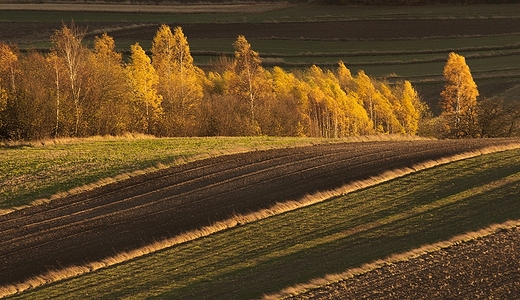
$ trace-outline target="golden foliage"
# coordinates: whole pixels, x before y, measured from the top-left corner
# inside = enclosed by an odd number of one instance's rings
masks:
[[[379,133],[390,134],[395,133],[416,134],[424,106],[409,82],[392,85],[374,80],[361,71],[354,77],[344,63],[340,61],[335,72],[314,66],[303,70],[288,72],[280,68],[264,69],[258,52],[254,51],[244,36],[240,35],[233,44],[235,50],[233,58],[223,58],[207,73],[194,65],[187,39],[180,27],[172,29],[166,25],[160,26],[153,40],[150,58],[138,43],[131,46],[131,55],[127,64],[123,64],[121,53],[116,52],[114,39],[106,34],[96,37],[91,50],[82,44],[84,32],[73,24],[69,27],[65,25],[51,37],[55,48],[46,56],[39,54],[25,54],[18,56],[11,47],[0,45],[0,126],[0,137],[12,139],[41,139],[61,136],[119,135],[132,132],[166,136],[224,135],[260,135],[340,137]],[[39,115],[33,109],[45,112]]]
[[[453,52],[452,51],[449,55],[443,72],[446,82],[444,90],[441,93],[441,98],[442,118],[446,136],[459,138],[464,137],[473,137],[477,135],[477,98],[479,94],[476,84],[473,79],[469,68],[464,57]]]
[[[134,108],[134,119],[135,129],[140,132],[151,133],[162,111],[161,106],[162,97],[157,94],[157,86],[159,78],[151,63],[151,59],[146,54],[140,45],[137,43],[131,46],[131,60],[126,69],[130,86]]]

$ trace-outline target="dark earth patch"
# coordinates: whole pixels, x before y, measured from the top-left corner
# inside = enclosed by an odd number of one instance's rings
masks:
[[[516,299],[520,292],[520,229],[517,227],[487,236],[458,244],[404,261],[385,265],[382,267],[360,275],[310,291],[289,299],[437,299]]]
[[[375,39],[379,40],[436,37],[467,36],[479,36],[520,33],[520,22],[516,19],[503,18],[505,19],[451,19],[441,20],[437,19],[425,20],[364,20],[329,22],[299,22],[277,23],[201,23],[193,24],[169,23],[169,27],[181,26],[187,38],[235,38],[239,35],[243,35],[247,38],[274,38],[332,40],[352,40]],[[52,34],[62,26],[62,22],[0,22],[0,40],[9,43],[25,43],[45,41],[49,41]],[[160,24],[151,24],[146,27],[123,29],[133,23],[107,22],[95,22],[89,23],[77,22],[78,27],[86,28],[91,32],[105,29],[116,39],[152,40]]]

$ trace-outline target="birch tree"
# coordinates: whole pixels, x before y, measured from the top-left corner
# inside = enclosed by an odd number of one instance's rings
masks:
[[[162,106],[164,111],[164,129],[166,135],[191,135],[195,134],[195,128],[201,101],[203,97],[203,89],[202,80],[204,77],[203,71],[194,65],[187,39],[184,34],[181,27],[176,27],[172,33],[170,27],[166,25],[162,25],[157,32],[152,43],[152,63],[159,75],[158,92],[163,98]]]
[[[94,42],[93,52],[90,59],[92,70],[91,82],[94,87],[90,94],[90,100],[88,104],[90,133],[94,135],[104,135],[108,134],[115,135],[124,133],[127,129],[130,122],[129,101],[130,95],[128,86],[126,80],[122,59],[122,54],[117,52],[114,39],[104,32],[100,37],[96,36]]]
[[[260,133],[255,115],[255,103],[257,95],[259,91],[257,84],[258,80],[263,74],[263,69],[261,66],[261,60],[258,53],[252,49],[250,44],[243,35],[239,35],[237,39],[233,44],[235,51],[234,69],[237,81],[235,85],[237,96],[244,98],[249,104],[251,124],[256,134]]]
[[[64,62],[66,66],[70,94],[74,105],[75,124],[74,127],[74,135],[78,137],[81,114],[81,102],[83,95],[83,90],[85,82],[86,56],[86,48],[81,44],[86,32],[81,30],[72,23],[70,28],[64,24],[61,29],[55,32],[51,39],[54,45],[57,54]]]
[[[377,90],[371,78],[366,75],[363,71],[359,71],[355,80],[356,84],[356,92],[359,96],[373,124],[375,130],[379,133],[389,133],[392,125],[398,123],[391,104],[388,99]]]
[[[477,98],[479,94],[477,86],[472,77],[469,66],[467,65],[464,57],[451,51],[444,69],[443,74],[446,81],[444,89],[441,93],[441,98],[440,105],[442,110],[441,117],[446,136],[455,138],[470,137],[476,136],[478,132],[477,107]]]
[[[157,94],[157,84],[159,79],[157,74],[151,63],[151,59],[146,54],[140,45],[137,43],[131,46],[131,54],[130,61],[126,68],[127,72],[129,86],[131,91],[134,110],[133,113],[134,118],[132,129],[151,134],[161,116],[162,111],[161,106],[162,97]]]

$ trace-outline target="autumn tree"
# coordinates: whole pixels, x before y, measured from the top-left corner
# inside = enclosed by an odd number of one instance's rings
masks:
[[[261,133],[255,115],[255,108],[257,95],[260,91],[259,83],[263,75],[263,69],[261,66],[261,60],[258,53],[251,48],[251,46],[243,35],[239,35],[233,45],[235,50],[234,71],[236,78],[232,87],[234,94],[249,103],[250,123],[254,134]]]
[[[311,122],[311,136],[334,137],[342,137],[352,135],[366,134],[371,132],[371,125],[368,116],[359,99],[357,94],[351,91],[347,92],[341,88],[340,80],[330,71],[325,72],[316,66],[313,66],[305,72],[305,79],[310,88],[308,96],[309,100],[308,111]]]
[[[403,127],[405,133],[410,135],[414,135],[418,132],[419,128],[419,123],[422,117],[427,114],[428,110],[426,104],[422,103],[418,96],[417,92],[409,81],[405,81],[397,87],[400,98],[400,107],[397,113],[399,119]]]
[[[394,134],[401,134],[405,133],[403,122],[400,121],[400,112],[404,116],[404,112],[402,109],[401,103],[395,92],[388,83],[381,81],[376,81],[376,87],[380,94],[383,102],[387,110],[387,118],[384,125],[386,128],[385,133]]]
[[[196,124],[201,101],[203,97],[203,87],[202,83],[203,75],[203,71],[194,65],[187,39],[184,34],[181,27],[176,27],[172,33],[170,27],[163,24],[156,33],[152,45],[152,63],[159,75],[158,92],[163,98],[162,106],[164,111],[163,126],[163,134],[168,135],[192,135],[196,134]]]
[[[18,118],[17,131],[21,138],[28,139],[41,139],[53,137],[55,133],[55,108],[54,93],[52,93],[53,81],[53,70],[51,66],[44,56],[37,52],[30,52],[20,63],[20,72],[24,75],[20,77],[18,81],[20,91],[17,96],[16,111]]]
[[[13,49],[9,46],[3,43],[0,43],[0,136],[5,136],[6,138],[8,134],[5,127],[8,124],[9,114],[7,110],[8,106],[8,102],[13,101],[14,96],[16,88],[15,80],[15,76],[17,68],[18,57]]]
[[[159,78],[154,68],[151,63],[151,59],[146,54],[140,45],[137,43],[131,46],[131,54],[130,61],[126,67],[128,82],[132,96],[133,108],[133,121],[130,129],[150,134],[153,133],[162,113],[161,105],[162,97],[157,92],[157,85]]]
[[[308,97],[305,96],[303,84],[293,73],[287,72],[279,67],[274,67],[270,73],[273,94],[269,114],[269,119],[271,123],[267,131],[271,134],[281,136],[304,136],[308,135],[307,130],[309,122],[308,116],[306,112]]]
[[[61,129],[60,120],[62,112],[60,110],[62,98],[63,88],[63,81],[61,78],[65,72],[65,67],[62,60],[57,56],[56,51],[51,51],[46,59],[49,67],[51,71],[51,77],[53,81],[53,87],[48,91],[54,96],[55,110],[55,120],[54,133],[53,135],[55,138],[59,136],[60,130]]]
[[[495,97],[493,98],[485,98],[479,101],[478,105],[479,125],[481,131],[480,136],[485,137],[505,137],[520,136],[520,103],[518,100],[510,99],[506,100],[500,97]]]
[[[74,134],[78,137],[79,132],[81,113],[81,104],[86,88],[88,88],[88,75],[86,71],[88,58],[86,58],[87,49],[81,44],[85,34],[85,30],[80,30],[73,22],[70,27],[64,24],[61,29],[55,32],[51,39],[54,45],[58,57],[64,61],[66,68],[69,91],[74,107],[75,124],[74,127]]]
[[[205,95],[201,111],[201,135],[224,136],[229,136],[246,135],[250,134],[249,127],[242,124],[249,124],[248,106],[244,105],[243,101],[229,92],[229,86],[235,76],[232,70],[232,64],[226,66],[222,66],[221,72],[207,72],[207,83],[205,86]],[[241,123],[241,127],[236,125]]]
[[[340,86],[347,93],[355,89],[355,85],[353,76],[352,76],[351,72],[346,66],[343,61],[339,61],[337,71],[337,75]]]
[[[0,46],[0,80],[3,86],[13,92],[16,88],[15,77],[16,69],[16,65],[18,61],[18,57],[15,53],[13,48],[5,44],[1,43]]]
[[[356,92],[361,100],[374,126],[374,129],[379,133],[388,133],[392,131],[394,127],[397,127],[399,123],[396,117],[391,102],[378,90],[377,90],[371,78],[369,77],[361,70],[358,73],[355,79],[356,85]]]
[[[122,59],[122,54],[115,51],[115,40],[106,33],[105,33],[100,36],[96,36],[94,40],[93,51],[89,56],[92,72],[90,81],[93,88],[88,95],[89,101],[84,105],[88,111],[84,117],[88,119],[89,129],[89,134],[94,135],[103,135],[108,134],[115,135],[124,133],[127,129],[128,123],[130,123],[129,101],[130,95],[128,86],[126,80]]]
[[[442,110],[441,117],[446,136],[455,138],[468,137],[475,137],[478,133],[477,106],[477,98],[479,94],[476,84],[473,79],[469,68],[464,57],[455,53],[451,52],[448,57],[443,73],[446,83],[444,89],[441,93],[441,98],[440,105]]]

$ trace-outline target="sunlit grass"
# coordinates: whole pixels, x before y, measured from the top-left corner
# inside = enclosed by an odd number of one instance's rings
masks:
[[[420,172],[367,189],[218,233],[122,264],[22,294],[14,299],[54,298],[65,299],[71,296],[87,298],[91,295],[101,298],[139,299],[153,297],[183,299],[230,299],[260,298],[264,293],[272,293],[288,286],[332,273],[340,273],[395,254],[405,252],[421,246],[446,240],[469,231],[475,231],[493,224],[520,218],[520,150],[512,150],[473,158]]]

